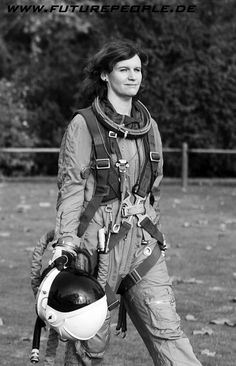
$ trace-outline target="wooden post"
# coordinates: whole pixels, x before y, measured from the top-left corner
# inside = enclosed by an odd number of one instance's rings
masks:
[[[187,189],[188,183],[188,145],[187,143],[183,143],[182,146],[182,189],[185,190]]]

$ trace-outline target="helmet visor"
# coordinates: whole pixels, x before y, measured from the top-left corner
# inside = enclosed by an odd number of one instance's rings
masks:
[[[52,308],[58,311],[63,312],[69,312],[80,309],[100,299],[104,296],[104,291],[95,278],[84,272],[69,269],[65,269],[58,274],[52,283],[49,294],[48,301],[48,305]]]

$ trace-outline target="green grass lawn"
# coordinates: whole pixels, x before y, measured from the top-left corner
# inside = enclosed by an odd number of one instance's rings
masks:
[[[183,327],[192,344],[196,354],[204,366],[236,366],[236,360],[236,320],[236,257],[235,253],[236,239],[236,187],[192,186],[184,193],[179,186],[163,185],[161,202],[162,220],[162,230],[166,235],[169,246],[167,257],[168,268],[173,280],[178,312],[181,316]],[[34,299],[30,286],[29,274],[32,250],[38,238],[46,231],[54,226],[55,217],[56,183],[0,183],[0,216],[1,220],[0,233],[0,286],[1,290],[0,309],[0,366],[30,366],[29,357],[35,316]],[[139,336],[129,320],[128,323],[128,334],[125,340],[114,335],[117,315],[114,310],[112,322],[112,339],[103,365],[124,366],[151,366],[152,362]],[[64,343],[60,343],[56,366],[63,366]],[[43,332],[40,363],[42,365],[47,333]],[[209,323],[216,319],[224,319],[232,323],[219,325]],[[210,328],[209,334],[195,334],[205,328]]]

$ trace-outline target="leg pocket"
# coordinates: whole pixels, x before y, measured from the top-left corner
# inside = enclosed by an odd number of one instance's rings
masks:
[[[150,319],[150,326],[152,331],[155,335],[165,339],[176,339],[183,335],[183,333],[180,327],[180,318],[176,311],[176,307],[175,300],[172,288],[169,286],[161,286],[154,295],[147,296],[145,299],[145,303],[147,307]]]

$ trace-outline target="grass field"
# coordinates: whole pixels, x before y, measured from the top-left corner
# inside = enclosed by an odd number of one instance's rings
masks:
[[[183,192],[179,186],[163,185],[161,202],[162,218],[162,229],[166,236],[169,246],[167,257],[169,272],[173,279],[178,311],[182,318],[182,325],[191,342],[198,357],[204,366],[236,366],[236,257],[235,253],[236,239],[236,187],[199,186],[189,187],[188,192]],[[34,301],[30,286],[29,275],[32,250],[36,241],[44,232],[53,227],[55,216],[56,183],[0,183],[0,215],[1,219],[0,234],[0,286],[1,290],[0,307],[0,366],[30,366],[29,357],[35,316]],[[113,335],[104,365],[123,366],[151,366],[152,362],[139,336],[129,321],[128,323],[128,334],[125,340]],[[55,366],[63,366],[64,343],[61,343]],[[42,363],[47,333],[43,333],[40,366]],[[112,326],[115,332],[116,313],[114,311]],[[211,320],[217,320],[220,324],[211,324]]]

